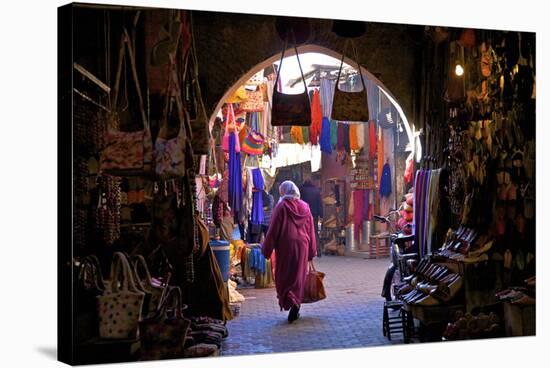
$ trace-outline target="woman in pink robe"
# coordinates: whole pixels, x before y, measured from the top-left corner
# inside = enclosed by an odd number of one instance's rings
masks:
[[[299,317],[299,311],[303,296],[306,276],[308,269],[308,264],[316,255],[316,241],[313,220],[308,204],[300,199],[300,191],[292,181],[284,181],[279,188],[281,198],[273,211],[270,225],[262,249],[264,256],[270,258],[274,250],[276,255],[275,280],[277,295],[281,310],[290,310],[288,320],[291,323]]]

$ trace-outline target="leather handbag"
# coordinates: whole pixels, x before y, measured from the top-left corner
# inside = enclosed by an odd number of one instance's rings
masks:
[[[136,285],[131,267],[125,255],[120,252],[116,252],[113,257],[111,284],[110,291],[106,290],[103,294],[97,297],[97,303],[99,318],[99,337],[105,339],[136,339],[138,328],[138,322],[141,316],[145,295]]]
[[[339,69],[336,86],[334,92],[331,119],[340,121],[369,122],[369,114],[367,90],[361,70],[357,53],[357,52],[354,46],[353,48],[357,62],[357,70],[359,74],[363,89],[358,92],[345,92],[338,88],[338,84],[340,79],[347,43],[352,41],[347,41],[342,54],[341,64]]]
[[[159,306],[161,299],[166,287],[167,286],[163,284],[159,285],[154,285],[147,263],[142,255],[138,255],[133,257],[133,266],[137,281],[145,291],[150,294],[149,304],[147,309],[149,313],[155,312]],[[141,269],[144,273],[139,273]]]
[[[312,261],[309,261],[309,269],[306,278],[302,303],[313,303],[322,300],[326,298],[326,294],[325,289],[323,284],[323,280],[325,276],[325,273],[316,270]]]
[[[285,41],[278,69],[273,91],[272,100],[271,122],[272,126],[311,126],[311,109],[307,86],[303,73],[297,49],[294,43],[294,47],[305,90],[299,94],[285,94],[277,90],[278,84],[286,47],[287,45],[287,41]]]
[[[166,100],[159,132],[155,144],[155,172],[160,178],[165,179],[184,176],[186,168],[185,163],[185,145],[190,143],[186,139],[184,109],[181,97],[177,75],[175,69],[175,63],[172,62],[170,68],[169,75],[170,73],[166,94]],[[175,100],[175,107],[180,124],[179,125],[178,134],[174,137],[168,137],[168,121],[173,105],[173,100]]]
[[[172,359],[184,357],[184,347],[186,338],[190,325],[190,321],[184,318],[182,311],[185,306],[182,305],[182,297],[180,287],[170,287],[170,288],[155,314],[148,318],[144,319],[139,322],[140,341],[141,345],[140,360]]]
[[[143,101],[138,78],[132,43],[125,28],[121,40],[118,66],[113,93],[112,107],[114,105],[114,110],[110,115],[108,119],[108,126],[105,141],[105,145],[100,156],[100,168],[102,172],[117,175],[139,175],[151,170],[152,166],[152,142],[150,130],[144,108]],[[143,125],[143,130],[128,132],[118,130],[120,121],[120,114],[123,110],[118,108],[117,103],[123,64],[125,65],[126,53],[130,63],[132,76],[137,94],[140,113]]]

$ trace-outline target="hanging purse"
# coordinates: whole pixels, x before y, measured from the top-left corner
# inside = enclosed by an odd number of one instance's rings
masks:
[[[160,124],[160,129],[155,144],[155,172],[163,179],[167,179],[175,177],[184,177],[186,168],[185,165],[185,145],[188,144],[186,136],[184,110],[178,83],[177,75],[175,71],[175,63],[171,62],[169,74],[169,79],[166,94],[166,101],[164,109],[163,118]],[[179,121],[179,128],[178,133],[175,137],[167,138],[168,125],[168,121],[172,107],[172,97],[176,102],[175,104]]]
[[[280,73],[287,45],[287,41],[285,41],[273,90],[272,101],[271,122],[272,126],[311,126],[311,110],[307,87],[301,66],[297,48],[296,49],[296,41],[294,47],[303,82],[305,88],[304,92],[297,94],[284,94],[277,90]]]
[[[121,110],[112,112],[108,120],[108,127],[105,139],[105,145],[100,156],[100,167],[102,172],[117,175],[139,175],[151,170],[152,158],[152,143],[150,129],[144,109],[143,101],[140,88],[132,46],[132,42],[125,28],[121,41],[121,46],[119,52],[119,60],[115,84],[113,91],[114,95],[112,105],[116,110],[122,67],[126,53],[130,61],[132,75],[136,89],[139,104],[140,114],[143,124],[143,130],[132,132],[125,132],[118,130]]]
[[[346,41],[346,43],[342,57],[334,93],[331,117],[332,120],[344,121],[363,122],[369,121],[369,114],[367,90],[358,60],[357,52],[352,43],[352,45],[357,63],[357,68],[361,81],[363,89],[358,92],[346,92],[341,90],[338,86],[342,69],[347,43],[352,41]]]
[[[263,93],[260,88],[256,88],[254,91],[246,90],[247,99],[240,104],[240,109],[246,112],[264,112],[264,104]]]
[[[240,153],[240,141],[238,135],[236,121],[233,106],[231,103],[227,104],[226,121],[225,131],[224,135],[222,139],[222,148],[225,152],[229,152],[229,138],[230,134],[235,134],[236,137],[235,142],[235,151]]]
[[[242,148],[242,152],[246,153],[250,155],[262,155],[264,151],[264,144],[265,140],[262,134],[259,133],[252,130],[250,130],[243,143]]]
[[[145,294],[138,290],[133,277],[131,268],[126,257],[122,252],[116,252],[113,257],[111,284],[111,291],[105,291],[102,295],[97,297],[97,302],[99,318],[99,334],[100,338],[109,339],[135,339],[137,334],[138,325],[138,321],[141,317]]]
[[[186,308],[182,303],[182,297],[180,287],[171,287],[161,302],[159,308],[152,317],[144,319],[139,322],[140,341],[141,345],[140,358],[142,360],[174,359],[184,357],[184,347],[186,338],[191,322],[183,317],[182,310]]]

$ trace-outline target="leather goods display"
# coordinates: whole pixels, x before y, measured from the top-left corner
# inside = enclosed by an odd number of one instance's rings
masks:
[[[101,171],[106,173],[130,175],[133,174],[142,174],[151,170],[152,158],[152,143],[150,130],[145,111],[137,73],[132,42],[125,28],[122,36],[121,45],[119,52],[119,59],[113,94],[112,106],[114,106],[114,111],[109,115],[107,133],[105,139],[105,146],[100,155],[100,161]],[[118,107],[117,103],[122,71],[126,55],[130,62],[131,72],[136,90],[140,113],[143,125],[143,130],[128,132],[117,130],[119,129],[120,115],[123,109]]]
[[[304,295],[302,301],[304,303],[313,303],[322,300],[326,298],[326,294],[325,289],[323,284],[323,280],[325,276],[325,273],[316,270],[312,261],[309,261],[309,268],[305,283],[304,291]]]
[[[167,293],[165,298],[161,302],[159,308],[156,313],[149,318],[144,319],[139,322],[139,327],[141,347],[141,360],[175,359],[184,357],[184,347],[186,338],[191,322],[183,317],[182,310],[183,309],[181,291],[179,287],[172,287]]]
[[[305,90],[299,94],[285,94],[277,90],[280,73],[282,66],[287,42],[285,41],[274,87],[272,98],[271,122],[272,126],[311,126],[311,110],[307,86],[303,73],[297,49],[294,43],[294,47]]]
[[[262,134],[251,130],[248,134],[243,143],[242,148],[242,152],[246,153],[250,155],[262,155],[264,151],[264,144],[265,140]]]
[[[357,68],[361,81],[363,89],[358,92],[346,92],[339,89],[338,85],[343,65],[346,48],[345,46],[342,55],[341,64],[339,69],[336,86],[334,92],[331,119],[340,121],[369,122],[369,114],[367,90],[361,70],[356,49],[353,47],[357,64]]]
[[[136,338],[138,327],[138,321],[141,317],[145,294],[139,290],[135,283],[131,267],[125,255],[120,252],[116,252],[113,257],[111,284],[110,291],[106,290],[103,294],[97,297],[97,303],[99,318],[99,334],[100,338],[109,339],[132,339]]]
[[[185,145],[189,144],[186,137],[184,109],[181,97],[177,75],[175,71],[175,63],[171,62],[169,74],[170,74],[166,94],[166,100],[162,119],[160,123],[160,129],[155,144],[155,173],[164,179],[175,177],[181,177],[185,175]],[[168,122],[170,114],[174,107],[176,109],[179,122],[179,127],[177,136],[169,137],[168,131],[169,129]]]

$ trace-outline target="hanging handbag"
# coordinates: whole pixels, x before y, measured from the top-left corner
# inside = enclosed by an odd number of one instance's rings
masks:
[[[254,91],[246,90],[247,99],[240,104],[240,109],[246,112],[264,112],[264,104],[263,93],[260,88],[256,88]]]
[[[325,273],[317,271],[316,270],[312,261],[310,261],[308,273],[306,277],[304,289],[304,295],[301,303],[313,303],[322,300],[326,298],[326,294],[325,289],[323,284],[323,280],[325,276]]]
[[[342,69],[347,43],[352,41],[347,41],[342,54],[341,64],[339,69],[333,100],[331,118],[333,120],[344,121],[365,122],[369,121],[369,114],[367,90],[358,60],[357,52],[352,43],[352,45],[357,63],[357,71],[360,77],[363,89],[358,92],[346,92],[341,90],[338,86]]]
[[[161,298],[166,287],[167,286],[163,284],[159,285],[154,285],[147,263],[142,255],[138,255],[133,257],[133,266],[137,281],[145,291],[151,295],[148,305],[148,314],[156,311],[160,303]],[[144,273],[143,278],[140,273],[140,268]]]
[[[311,109],[307,86],[305,80],[300,62],[298,51],[295,42],[294,47],[300,70],[303,83],[305,88],[304,92],[297,94],[284,94],[278,91],[278,84],[283,61],[287,45],[287,41],[285,41],[278,69],[273,91],[272,100],[271,122],[272,126],[311,126]]]
[[[229,152],[229,138],[230,134],[235,134],[236,137],[235,142],[235,152],[240,152],[240,141],[238,135],[236,121],[233,106],[231,103],[227,104],[226,117],[226,122],[225,131],[224,135],[222,139],[222,148],[225,152]]]
[[[171,287],[161,302],[159,308],[152,317],[144,319],[139,322],[139,327],[141,347],[140,356],[140,360],[176,359],[184,357],[184,347],[186,338],[191,322],[183,317],[182,310],[187,307],[182,304],[182,297],[180,287]]]
[[[144,108],[136,67],[132,42],[125,28],[124,30],[119,53],[119,60],[113,93],[114,94],[112,104],[116,111],[122,66],[125,61],[126,53],[130,61],[132,75],[136,89],[139,105],[140,114],[143,124],[143,130],[131,132],[125,132],[118,130],[121,110],[112,112],[108,120],[108,127],[105,139],[105,145],[100,156],[100,163],[101,171],[105,173],[123,175],[129,175],[142,174],[151,170],[152,158],[152,143],[150,130]]]
[[[185,154],[184,145],[187,144],[186,138],[183,107],[178,86],[177,76],[174,69],[175,64],[171,64],[169,81],[166,93],[166,101],[162,120],[161,120],[159,133],[155,142],[155,171],[162,179],[166,179],[174,177],[181,177],[185,175]],[[175,105],[179,122],[178,134],[174,137],[168,139],[168,121],[173,104],[172,97],[176,101]]]
[[[259,133],[252,130],[250,130],[243,143],[242,148],[242,152],[246,153],[250,155],[262,155],[264,151],[264,144],[265,140],[262,134]]]
[[[145,294],[138,290],[133,277],[133,273],[130,265],[126,257],[120,252],[116,252],[113,257],[111,284],[111,291],[105,291],[102,295],[97,297],[97,302],[99,318],[99,334],[100,338],[109,339],[135,339],[137,334],[138,326],[138,321],[141,317]]]

